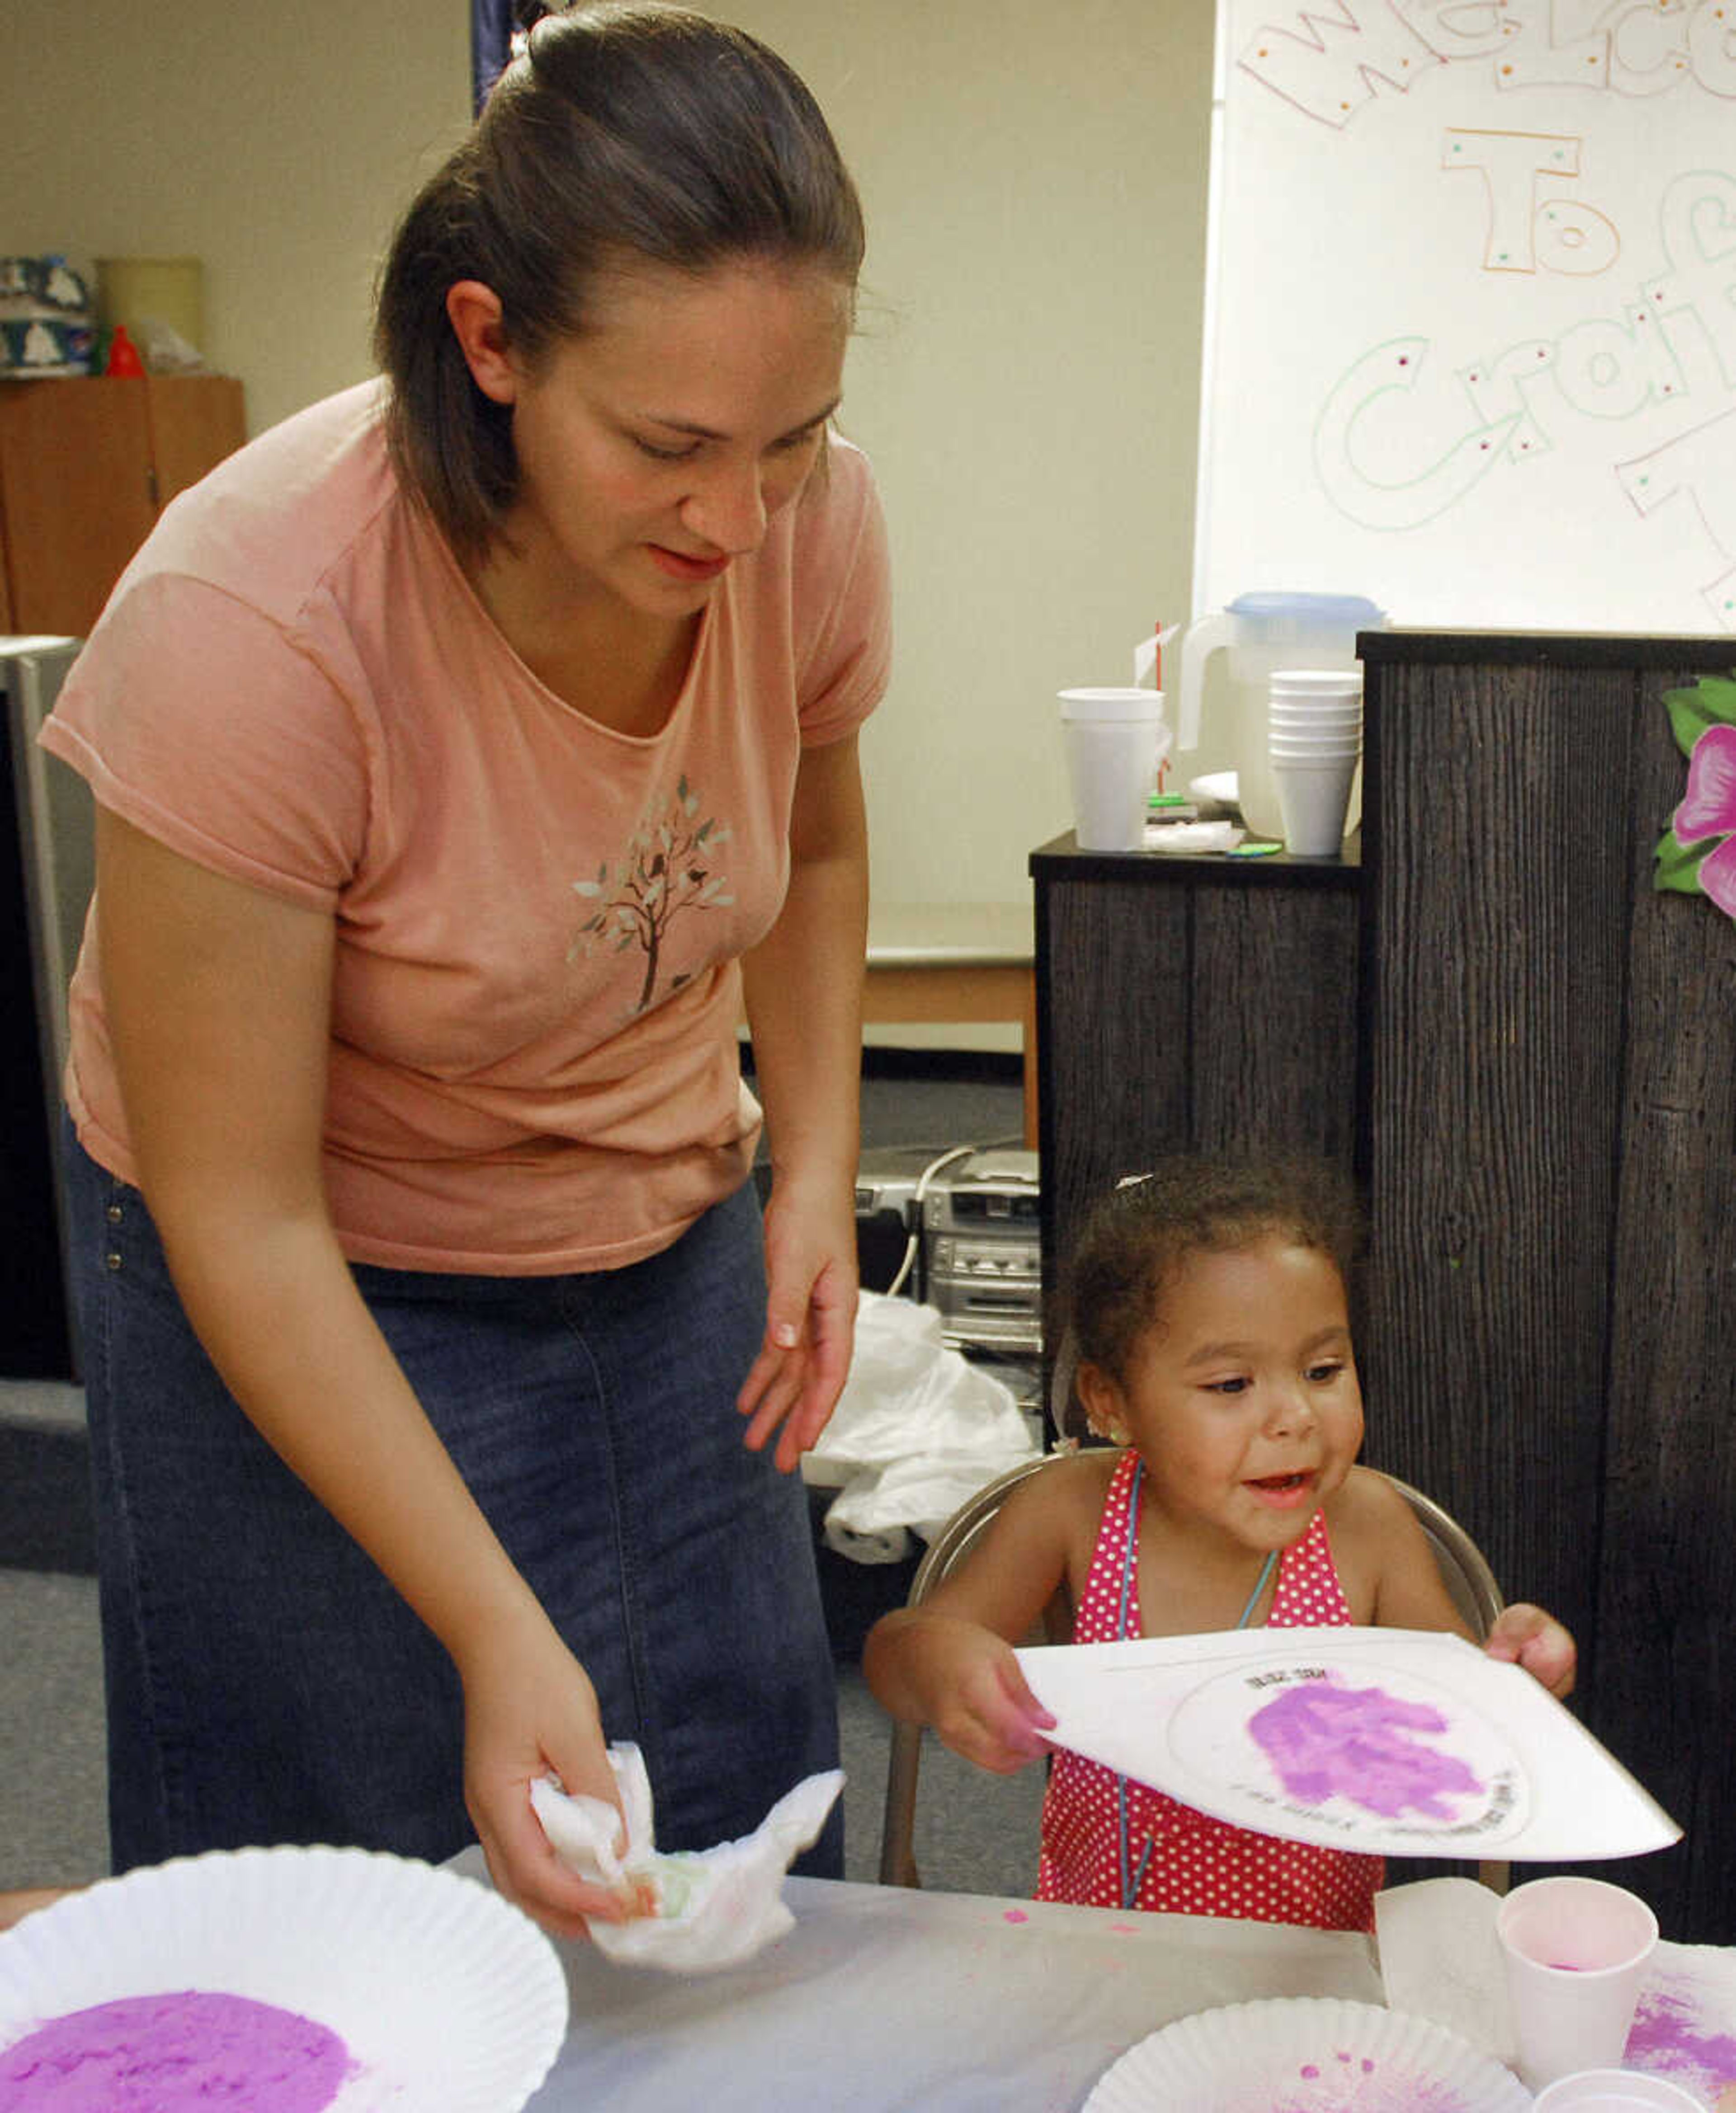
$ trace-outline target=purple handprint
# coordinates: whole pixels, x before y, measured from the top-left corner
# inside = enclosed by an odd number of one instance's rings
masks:
[[[1483,1787],[1461,1759],[1418,1742],[1411,1733],[1445,1732],[1449,1727],[1443,1713],[1427,1705],[1407,1702],[1376,1688],[1355,1689],[1318,1678],[1288,1688],[1249,1719],[1249,1730],[1276,1770],[1288,1796],[1315,1805],[1336,1794],[1383,1818],[1395,1818],[1410,1809],[1429,1820],[1448,1822],[1456,1816],[1445,1800],[1451,1795],[1478,1795]]]

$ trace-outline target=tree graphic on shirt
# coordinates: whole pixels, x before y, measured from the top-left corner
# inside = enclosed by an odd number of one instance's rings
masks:
[[[713,869],[713,855],[731,837],[729,827],[712,818],[696,822],[701,803],[683,774],[658,819],[650,810],[628,840],[617,867],[604,860],[594,879],[572,883],[575,893],[601,905],[580,929],[568,952],[568,960],[589,956],[608,946],[618,954],[638,947],[646,956],[645,975],[633,1011],[642,1014],[651,1006],[666,940],[677,918],[686,910],[731,906],[734,901],[727,875]],[[690,980],[690,970],[672,976],[666,996]]]

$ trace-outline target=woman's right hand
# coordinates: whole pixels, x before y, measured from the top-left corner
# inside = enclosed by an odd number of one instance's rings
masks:
[[[569,1795],[594,1797],[620,1810],[593,1684],[535,1603],[509,1622],[493,1625],[468,1650],[458,1666],[465,1695],[465,1797],[496,1888],[556,1936],[584,1937],[586,1917],[620,1922],[631,1912],[631,1902],[620,1892],[580,1879],[557,1855],[534,1811],[530,1794],[532,1783],[554,1775]],[[625,1851],[624,1828],[615,1845]]]

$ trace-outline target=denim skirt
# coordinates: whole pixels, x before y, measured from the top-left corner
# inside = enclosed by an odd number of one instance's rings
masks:
[[[733,1399],[763,1336],[766,1287],[759,1210],[751,1184],[709,1212],[668,1251],[616,1271],[526,1279],[354,1268],[357,1284],[421,1403],[502,1543],[596,1686],[606,1738],[640,1745],[654,1793],[658,1846],[699,1848],[750,1832],[800,1777],[837,1764],[836,1694],[803,1485],[744,1448]],[[143,1198],[85,1155],[65,1130],[74,1284],[91,1432],[107,1705],[112,1851],[116,1871],[173,1855],[262,1842],[354,1844],[440,1861],[476,1838],[462,1796],[462,1691],[446,1653],[374,1565],[259,1436],[210,1366],[182,1311]],[[798,1869],[841,1875],[841,1812]]]

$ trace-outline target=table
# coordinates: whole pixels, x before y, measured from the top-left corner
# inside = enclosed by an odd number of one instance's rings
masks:
[[[1014,1022],[1021,1029],[1024,1090],[1024,1143],[1033,1149],[1037,1143],[1037,1103],[1032,924],[1029,906],[968,904],[907,905],[876,902],[871,906],[863,998],[863,1024]]]
[[[841,2113],[1074,2113],[1109,2064],[1129,2045],[1181,2015],[1219,2005],[1271,1996],[1335,1996],[1378,2004],[1384,2001],[1369,1940],[1360,1936],[1204,1918],[1147,1914],[791,1878],[785,1889],[798,1927],[758,1959],[736,1970],[692,1979],[608,1964],[583,1944],[558,1944],[568,1981],[572,2014],[565,2047],[529,2113],[670,2113],[694,2106],[712,2113],[768,2113],[799,2104]],[[471,1849],[449,1867],[486,1881],[481,1851]]]

